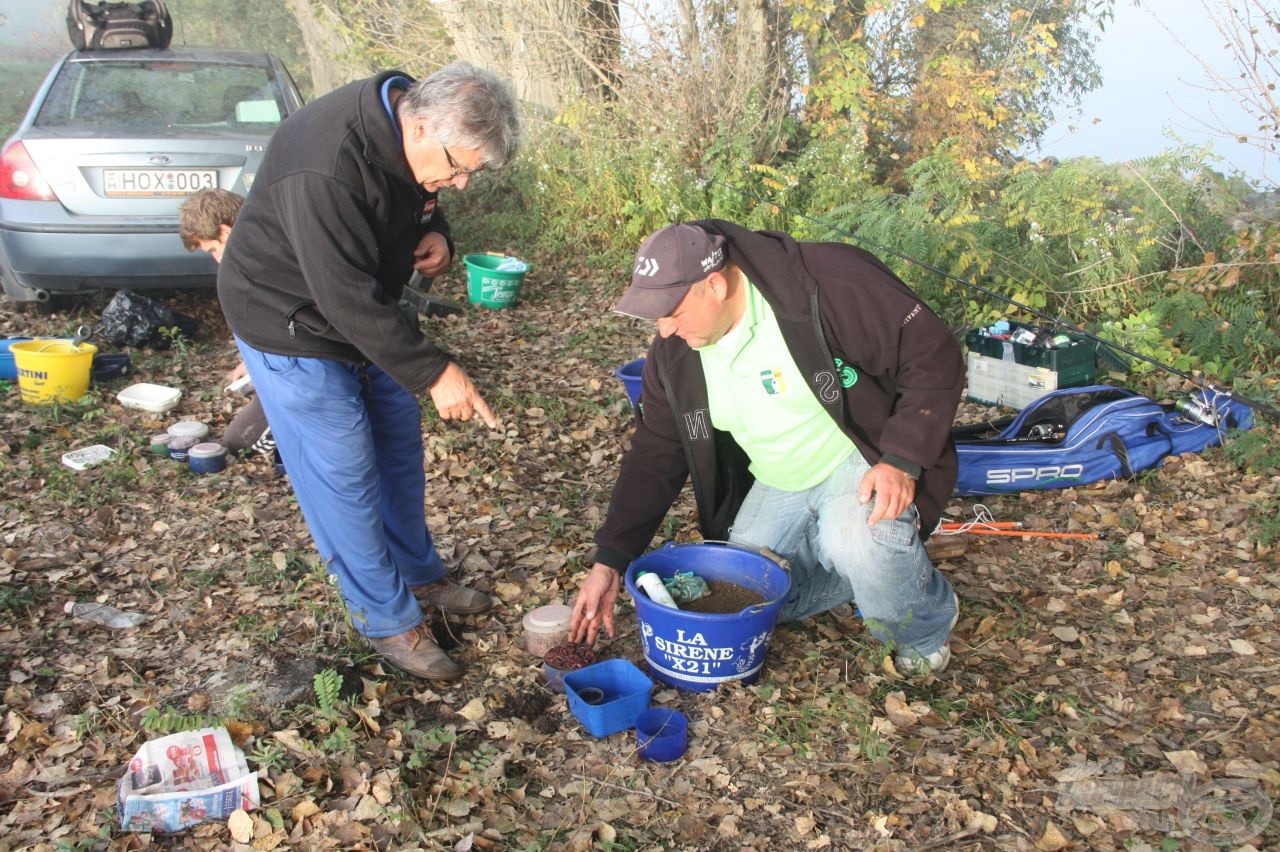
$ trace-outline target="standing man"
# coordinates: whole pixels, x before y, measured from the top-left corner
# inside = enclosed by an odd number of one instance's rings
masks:
[[[959,346],[941,320],[875,257],[847,244],[799,243],[783,233],[749,231],[727,221],[706,220],[666,227],[648,238],[637,255],[630,287],[616,307],[618,312],[658,323],[641,379],[643,412],[618,476],[590,571],[574,603],[570,640],[593,643],[601,626],[614,635],[613,610],[626,566],[643,552],[687,479],[691,478],[703,537],[773,550],[791,563],[792,589],[779,618],[799,620],[855,599],[870,632],[894,649],[897,667],[910,673],[941,672],[950,660],[949,637],[959,611],[955,592],[926,556],[921,540],[934,528],[954,485],[958,461],[949,435],[964,383]]]
[[[449,267],[455,254],[447,222],[437,203],[437,192],[448,185],[462,191],[477,172],[512,160],[520,135],[515,100],[510,88],[491,73],[457,61],[419,82],[394,71],[338,88],[289,117],[276,132],[227,243],[218,278],[218,297],[266,413],[300,507],[319,551],[336,579],[355,627],[387,661],[410,673],[428,679],[453,680],[463,669],[435,644],[423,619],[422,605],[458,614],[481,613],[493,605],[489,596],[451,581],[424,522],[425,474],[418,393],[428,391],[442,420],[479,420],[492,429],[498,421],[464,370],[421,332],[398,305],[404,284],[415,270],[428,278]]]

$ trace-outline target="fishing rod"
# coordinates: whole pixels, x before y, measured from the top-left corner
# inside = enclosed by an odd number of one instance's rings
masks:
[[[868,239],[857,234],[811,215],[795,211],[780,203],[763,197],[751,190],[730,185],[704,175],[700,180],[732,191],[783,211],[790,215],[809,221],[845,238],[862,244],[877,252],[888,254],[1031,314],[1059,328],[1068,330],[1184,379],[1202,390],[1232,398],[1280,423],[1280,410],[1268,404],[1243,396],[1230,389],[1223,389],[1126,346],[1103,338],[1096,334],[1018,301],[977,283],[955,275],[933,265]]]

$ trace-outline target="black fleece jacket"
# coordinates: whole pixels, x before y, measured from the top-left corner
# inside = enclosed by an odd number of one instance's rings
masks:
[[[425,191],[412,177],[396,127],[380,99],[384,81],[405,75],[390,71],[331,91],[286,119],[276,131],[229,238],[218,273],[218,297],[232,331],[256,349],[270,353],[376,364],[413,394],[430,386],[447,365],[449,357],[424,336],[397,306],[404,287],[412,272],[413,250],[428,231],[440,232],[453,248],[446,219],[436,205],[436,194]]]
[[[935,526],[955,485],[958,463],[950,433],[965,381],[960,347],[942,320],[872,254],[842,243],[799,243],[783,233],[750,231],[718,219],[693,223],[726,237],[728,255],[770,303],[791,354],[814,395],[871,465],[883,461],[919,477],[915,499],[926,538]],[[595,560],[621,571],[645,550],[687,478],[691,478],[703,537],[723,541],[752,482],[746,455],[727,432],[715,429],[709,418],[706,384],[700,359],[681,338],[654,338],[644,365],[641,397],[643,410],[614,488],[606,520],[595,537]]]

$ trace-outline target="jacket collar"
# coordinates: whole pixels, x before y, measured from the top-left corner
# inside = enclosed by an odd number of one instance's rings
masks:
[[[383,101],[382,90],[387,81],[399,77],[412,84],[413,79],[397,70],[383,72],[361,83],[357,104],[359,132],[364,145],[363,153],[367,161],[411,183],[415,183],[405,157],[397,121],[394,114],[389,114]]]

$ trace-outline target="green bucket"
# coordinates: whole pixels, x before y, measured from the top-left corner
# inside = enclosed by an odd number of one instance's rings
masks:
[[[463,257],[468,273],[468,292],[471,303],[491,309],[503,309],[515,303],[529,265],[517,259],[495,254],[468,254]],[[498,268],[504,265],[514,265],[519,264],[519,269],[508,269]]]

